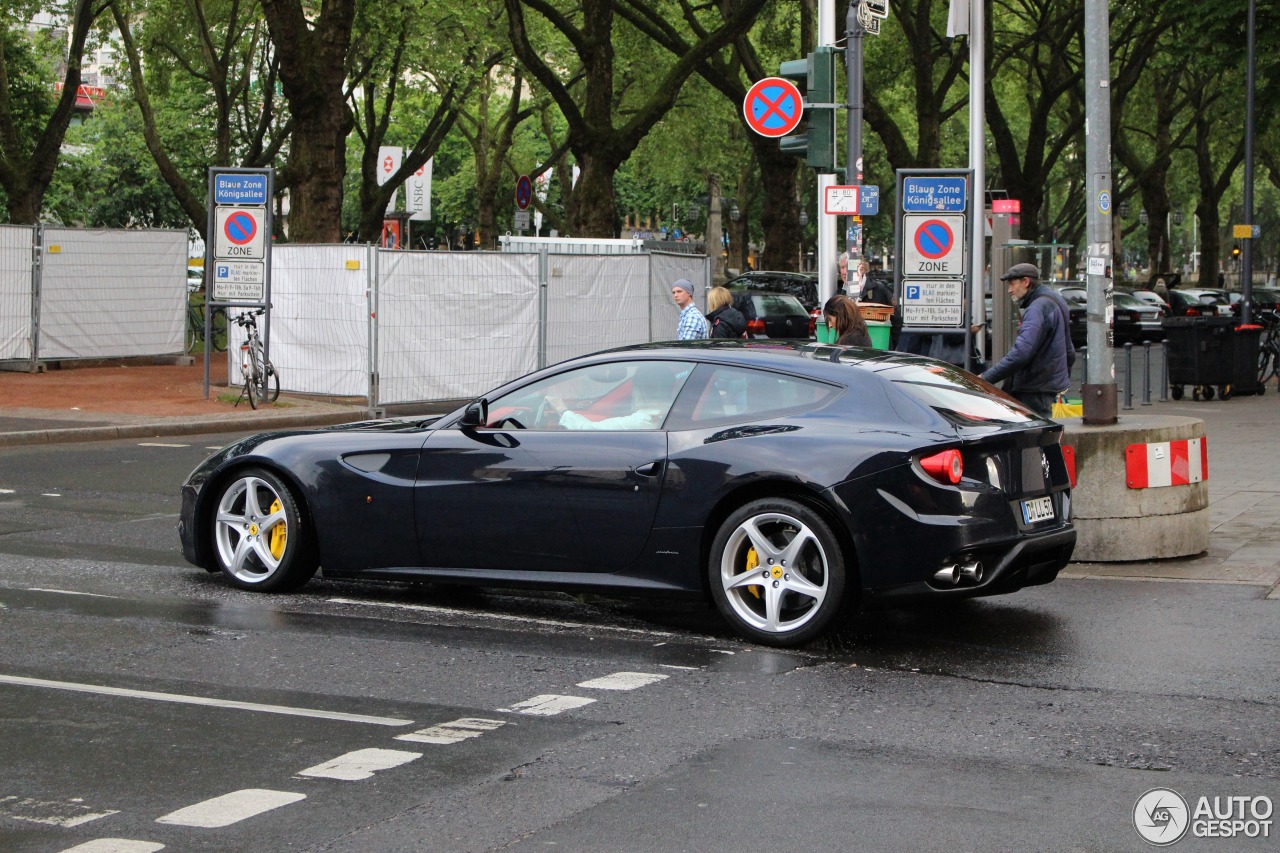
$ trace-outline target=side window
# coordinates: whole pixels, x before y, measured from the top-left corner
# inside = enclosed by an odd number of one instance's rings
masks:
[[[841,388],[801,377],[739,367],[704,365],[698,369],[697,379],[671,416],[668,427],[672,429],[692,429],[734,423],[744,423],[817,409],[827,404],[842,392]]]
[[[661,427],[684,383],[692,371],[693,364],[668,361],[622,361],[579,368],[542,379],[489,402],[488,428],[497,429],[572,430],[649,430]]]

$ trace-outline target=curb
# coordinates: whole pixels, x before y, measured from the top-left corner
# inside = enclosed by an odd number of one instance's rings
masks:
[[[75,427],[0,433],[0,447],[11,447],[85,441],[98,441],[170,435],[185,435],[209,432],[252,431],[257,432],[289,427],[326,426],[368,420],[366,410],[352,410],[305,414],[301,413],[260,417],[249,416],[220,419],[160,420],[142,423],[89,427]]]

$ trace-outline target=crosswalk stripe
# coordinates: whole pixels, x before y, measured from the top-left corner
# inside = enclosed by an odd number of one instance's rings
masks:
[[[166,847],[161,843],[129,839],[111,838],[103,838],[89,841],[61,851],[61,853],[154,853]]]
[[[448,745],[476,737],[506,724],[502,721],[480,718],[463,718],[455,721],[443,723],[403,735],[396,736],[395,740],[443,745]]]
[[[355,781],[369,778],[376,772],[402,765],[421,757],[423,753],[371,748],[351,752],[301,771],[296,775],[318,778],[329,778],[347,781]]]
[[[549,694],[536,696],[507,708],[496,709],[500,712],[518,713],[527,715],[550,716],[593,703],[595,699],[579,697]]]
[[[593,689],[629,691],[669,678],[665,675],[622,671],[598,678],[578,683],[578,687]]]
[[[262,789],[243,789],[201,802],[170,813],[157,819],[156,823],[203,828],[221,828],[306,798],[306,794]]]
[[[168,443],[150,442],[138,443],[138,446],[144,447],[182,448],[189,447],[189,444]]]

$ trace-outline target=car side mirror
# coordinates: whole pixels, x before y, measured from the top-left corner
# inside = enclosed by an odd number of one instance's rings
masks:
[[[459,422],[460,426],[466,428],[476,428],[484,426],[488,420],[488,407],[487,400],[481,398],[467,405]]]

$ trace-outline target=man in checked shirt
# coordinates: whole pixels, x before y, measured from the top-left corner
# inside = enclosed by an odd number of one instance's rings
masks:
[[[694,297],[695,285],[687,279],[680,279],[672,284],[672,296],[675,303],[681,310],[677,327],[677,340],[684,340],[705,339],[709,337],[709,327],[705,318],[694,303]]]

